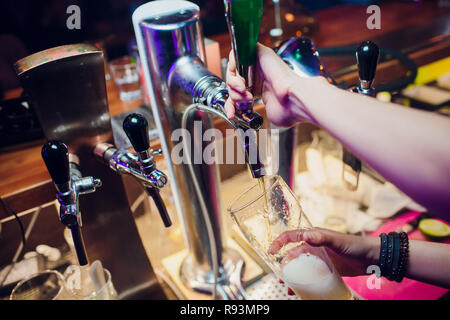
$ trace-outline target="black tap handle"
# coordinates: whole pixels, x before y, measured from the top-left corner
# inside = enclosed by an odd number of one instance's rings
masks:
[[[374,79],[380,52],[379,48],[374,42],[370,41],[364,41],[359,46],[356,51],[356,58],[358,66],[359,72],[359,76],[360,80],[371,81]]]
[[[132,145],[136,152],[142,152],[148,150],[150,146],[149,141],[148,127],[148,123],[145,117],[140,114],[136,113],[132,113],[126,117],[123,123],[123,128]]]
[[[43,147],[41,151],[42,157],[53,180],[55,184],[64,184],[70,181],[69,159],[69,155],[67,146],[63,142],[56,140],[49,140]]]

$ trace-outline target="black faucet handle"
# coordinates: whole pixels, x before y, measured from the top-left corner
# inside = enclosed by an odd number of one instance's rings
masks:
[[[374,79],[380,52],[379,48],[374,42],[370,41],[363,41],[359,46],[356,51],[356,58],[359,71],[359,77],[361,81],[365,81],[372,82]]]
[[[42,148],[41,153],[42,157],[53,180],[56,185],[60,185],[68,183],[70,180],[69,157],[68,149],[66,145],[62,142],[57,140],[49,140]]]
[[[123,128],[125,132],[133,147],[137,153],[144,152],[150,148],[148,128],[148,123],[145,117],[140,114],[136,113],[132,113],[126,117],[123,123]]]

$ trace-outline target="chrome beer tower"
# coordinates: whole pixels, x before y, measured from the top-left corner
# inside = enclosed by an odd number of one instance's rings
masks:
[[[183,144],[194,147],[193,151],[202,153],[207,144],[202,139],[202,134],[193,122],[200,121],[202,132],[212,128],[211,113],[223,118],[234,128],[249,129],[259,129],[263,122],[262,117],[251,109],[238,114],[232,122],[226,119],[223,107],[228,95],[226,85],[223,80],[209,72],[206,67],[204,41],[199,20],[200,12],[198,5],[185,1],[153,1],[138,7],[133,14],[132,18],[150,102],[159,132],[162,147],[168,167],[168,171],[176,206],[183,229],[184,238],[189,251],[181,266],[180,277],[187,288],[208,293],[218,293],[222,299],[242,299],[245,295],[241,285],[242,259],[236,251],[225,247],[221,222],[222,211],[220,207],[219,172],[216,163],[192,164],[192,153],[186,163],[175,164],[171,156],[175,143],[170,135],[178,129],[185,129],[190,134],[183,136]],[[262,175],[262,167],[258,162],[249,166],[253,176],[258,177]],[[250,141],[246,146],[246,155],[253,146]]]

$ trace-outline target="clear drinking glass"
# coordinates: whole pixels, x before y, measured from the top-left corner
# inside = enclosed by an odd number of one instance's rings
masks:
[[[35,274],[19,282],[14,288],[10,296],[10,300],[70,300],[74,298],[67,288],[62,274],[54,270],[47,270]]]
[[[102,268],[103,275],[101,280],[97,279],[94,283],[89,273],[89,267],[87,266],[81,267],[77,265],[70,265],[63,274],[68,288],[73,296],[73,299],[78,300],[118,300],[118,295],[113,284],[111,274],[108,269]]]
[[[129,56],[125,56],[114,60],[110,62],[110,70],[113,78],[118,88],[121,101],[122,100],[132,100],[141,98],[142,94],[141,87],[139,79],[139,72],[136,65],[134,58]]]
[[[343,300],[352,298],[352,293],[345,284],[332,263],[323,247],[312,247],[303,241],[286,244],[277,254],[269,254],[269,247],[276,238],[284,232],[292,230],[310,229],[312,226],[302,209],[298,200],[280,176],[273,175],[260,178],[257,184],[243,192],[229,205],[228,211],[248,241],[256,251],[265,261],[275,274],[285,282],[301,299],[310,300]],[[296,255],[288,257],[288,253],[295,248]]]

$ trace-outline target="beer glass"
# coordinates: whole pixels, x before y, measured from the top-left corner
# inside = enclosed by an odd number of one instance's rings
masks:
[[[228,208],[230,214],[247,240],[277,276],[283,280],[302,300],[344,300],[352,298],[352,293],[345,284],[332,263],[323,247],[313,247],[302,241],[288,243],[277,252],[273,254],[269,253],[269,247],[276,238],[286,231],[311,229],[312,226],[302,209],[298,200],[280,176],[274,175],[263,177],[253,186],[238,195]]]
[[[64,277],[67,284],[67,287],[73,296],[73,299],[78,300],[118,300],[118,295],[113,284],[111,274],[108,269],[102,268],[101,273],[97,278],[101,278],[101,281],[93,281],[89,271],[89,266],[70,265],[64,273]]]

